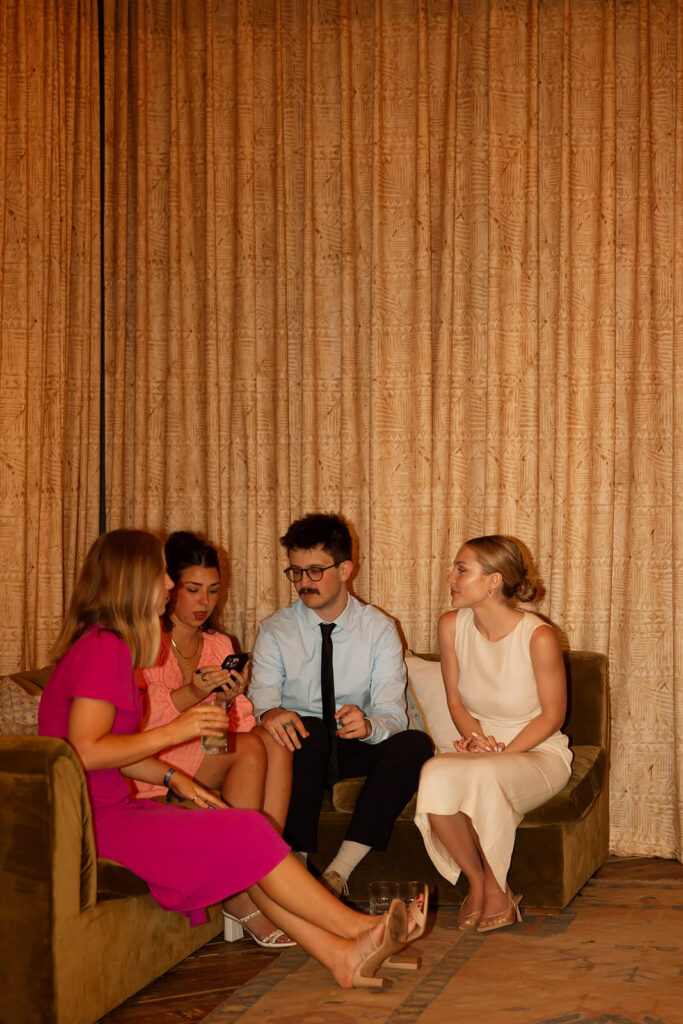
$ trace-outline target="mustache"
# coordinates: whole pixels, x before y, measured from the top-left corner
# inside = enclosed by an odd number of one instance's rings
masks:
[[[319,594],[318,588],[309,587],[299,589],[299,594]]]

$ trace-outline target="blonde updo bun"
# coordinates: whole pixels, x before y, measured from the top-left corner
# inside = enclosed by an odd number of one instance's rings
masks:
[[[518,543],[511,538],[503,535],[490,535],[469,539],[464,545],[472,550],[484,573],[488,575],[498,572],[502,578],[502,592],[505,598],[510,599],[514,598],[523,603],[531,603],[536,597],[539,588],[528,578],[528,570],[523,553]]]

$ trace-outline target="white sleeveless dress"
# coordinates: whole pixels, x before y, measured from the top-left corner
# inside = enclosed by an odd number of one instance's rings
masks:
[[[530,751],[518,753],[449,753],[436,755],[423,766],[418,792],[415,822],[422,834],[428,854],[441,874],[455,885],[461,870],[431,829],[428,814],[451,815],[462,811],[471,818],[487,860],[500,886],[504,887],[515,839],[516,828],[526,813],[546,802],[566,785],[571,773],[571,756],[566,735],[558,731]],[[531,635],[544,621],[528,611],[509,635],[497,642],[488,641],[475,627],[472,608],[458,610],[456,621],[455,648],[459,666],[459,690],[464,706],[480,722],[485,734],[507,744],[541,711],[529,648]]]

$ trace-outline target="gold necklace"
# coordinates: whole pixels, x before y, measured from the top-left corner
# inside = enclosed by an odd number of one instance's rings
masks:
[[[190,662],[196,655],[198,650],[200,639],[200,635],[197,635],[194,652],[189,656],[183,653],[175,642],[171,633],[169,636],[170,642],[173,647],[176,651],[186,662]]]

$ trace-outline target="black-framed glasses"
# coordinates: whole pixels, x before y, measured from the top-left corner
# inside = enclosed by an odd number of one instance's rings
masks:
[[[284,573],[291,582],[296,583],[301,581],[305,572],[310,582],[317,582],[321,580],[325,572],[329,569],[340,565],[345,560],[341,560],[324,567],[312,566],[308,568],[303,568],[291,566],[284,570]]]

